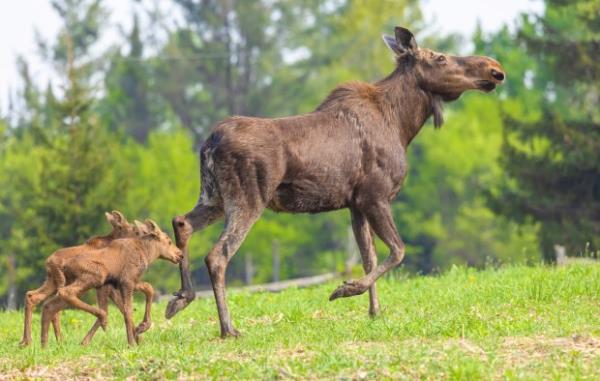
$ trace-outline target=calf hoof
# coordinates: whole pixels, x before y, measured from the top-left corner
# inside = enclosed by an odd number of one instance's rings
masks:
[[[233,327],[228,330],[224,331],[221,332],[221,338],[224,339],[231,337],[235,337],[236,338],[241,336],[241,333]]]
[[[80,344],[81,346],[85,346],[90,345],[88,344],[92,341],[91,340],[90,338],[86,336],[82,341]]]
[[[135,330],[136,335],[139,335],[149,330],[152,324],[151,322],[146,322],[144,321],[137,326]]]
[[[356,281],[349,280],[345,282],[340,286],[330,295],[329,300],[332,301],[338,298],[343,297],[348,297],[362,294],[367,291],[368,287]]]
[[[184,309],[195,299],[195,295],[190,297],[177,297],[169,301],[165,313],[165,318],[170,319],[174,316],[180,311]]]

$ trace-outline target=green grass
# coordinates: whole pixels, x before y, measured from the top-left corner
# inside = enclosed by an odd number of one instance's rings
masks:
[[[309,379],[430,379],[472,380],[477,379],[597,379],[600,374],[600,265],[574,265],[561,268],[541,267],[517,267],[480,271],[456,268],[441,276],[381,280],[378,284],[383,309],[380,317],[371,320],[367,315],[367,295],[327,302],[328,295],[338,284],[330,284],[308,289],[293,289],[277,294],[230,293],[229,301],[235,325],[243,334],[242,338],[222,340],[218,338],[218,323],[213,300],[197,300],[169,322],[163,318],[165,303],[153,305],[154,326],[145,334],[142,344],[135,348],[127,348],[122,320],[113,308],[107,333],[100,331],[89,348],[77,345],[94,318],[79,311],[67,311],[63,318],[64,343],[58,344],[52,339],[47,350],[39,348],[39,315],[34,316],[35,345],[24,349],[18,347],[22,326],[22,312],[0,313],[0,378],[31,378],[61,375],[63,379],[78,377],[159,379],[169,378],[266,379],[288,378]],[[142,317],[142,305],[136,303],[136,321]]]

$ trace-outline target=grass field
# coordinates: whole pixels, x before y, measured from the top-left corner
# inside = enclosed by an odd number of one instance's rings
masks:
[[[383,311],[380,317],[371,320],[367,314],[367,295],[327,302],[328,295],[338,285],[333,283],[309,289],[293,289],[277,294],[256,294],[232,293],[229,299],[235,325],[243,334],[242,338],[222,340],[218,338],[218,323],[213,300],[197,300],[169,322],[163,319],[165,303],[154,304],[154,325],[138,348],[127,348],[122,320],[116,310],[111,310],[111,320],[107,332],[100,331],[89,348],[77,345],[94,318],[81,312],[67,311],[63,318],[64,343],[58,344],[52,339],[47,350],[39,348],[39,315],[34,316],[35,345],[24,349],[18,347],[22,326],[22,312],[0,313],[0,379],[23,378],[122,378],[157,379],[168,378],[267,379],[437,379],[464,380],[487,379],[600,379],[600,265],[572,265],[567,267],[511,267],[483,271],[455,268],[441,276],[381,280],[378,284]],[[142,317],[142,304],[136,304],[136,321]]]

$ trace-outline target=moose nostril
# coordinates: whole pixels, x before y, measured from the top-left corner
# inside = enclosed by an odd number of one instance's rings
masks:
[[[503,73],[496,70],[492,69],[491,73],[492,77],[499,81],[505,80],[504,79],[504,75]]]

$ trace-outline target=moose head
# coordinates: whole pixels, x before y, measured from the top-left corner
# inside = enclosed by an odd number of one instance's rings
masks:
[[[383,35],[384,42],[396,55],[398,69],[404,72],[410,72],[415,78],[417,85],[424,91],[433,96],[433,109],[435,126],[439,127],[443,123],[442,116],[442,102],[457,100],[466,90],[480,90],[486,92],[494,90],[497,85],[503,82],[506,76],[503,68],[496,60],[483,56],[455,56],[438,52],[418,46],[414,36],[408,29],[401,27],[395,27],[395,36]]]

